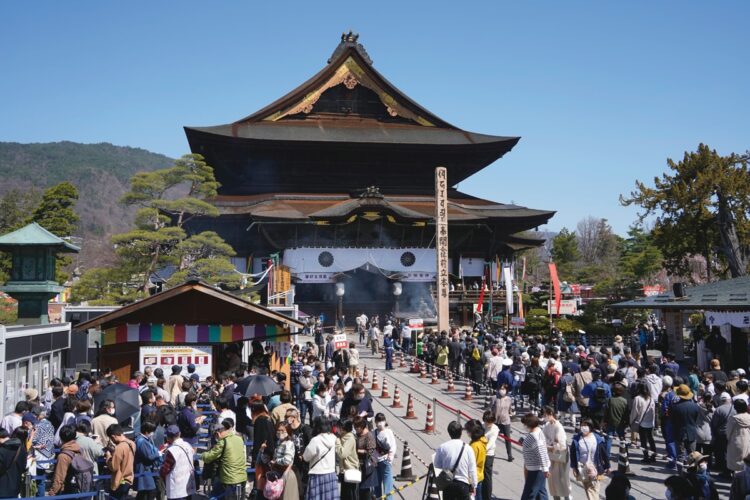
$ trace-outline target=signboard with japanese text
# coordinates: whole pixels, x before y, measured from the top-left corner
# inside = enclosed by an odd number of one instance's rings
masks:
[[[142,373],[147,366],[153,369],[162,368],[165,374],[170,374],[172,365],[180,365],[183,369],[183,375],[187,374],[187,365],[192,364],[196,365],[196,371],[203,380],[212,374],[212,346],[144,346],[139,348],[139,354],[140,370]]]
[[[450,285],[448,264],[449,260],[448,239],[448,201],[447,192],[448,186],[447,171],[446,167],[436,167],[435,172],[435,217],[437,272],[436,280],[437,298],[437,309],[438,331],[449,330],[449,289]]]
[[[348,348],[349,343],[345,334],[338,334],[333,336],[334,344],[334,349],[344,348]]]
[[[559,315],[577,315],[577,304],[576,300],[572,299],[562,299],[560,303]],[[548,312],[552,314],[557,315],[557,311],[554,302],[551,303],[551,308],[548,307]]]

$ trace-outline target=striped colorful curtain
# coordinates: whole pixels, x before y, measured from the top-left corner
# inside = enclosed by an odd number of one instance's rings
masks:
[[[182,324],[172,325],[142,323],[138,324],[123,324],[105,330],[102,334],[102,346],[132,342],[151,342],[185,344],[227,343],[249,340],[261,340],[272,339],[276,341],[288,341],[289,330],[275,325],[205,325],[190,325]]]

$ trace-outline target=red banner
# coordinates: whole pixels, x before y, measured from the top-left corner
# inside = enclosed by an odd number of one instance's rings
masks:
[[[554,294],[556,313],[558,315],[560,314],[561,300],[561,295],[560,284],[556,267],[555,263],[550,263],[549,266],[550,276],[550,280],[553,286],[554,290]]]
[[[485,283],[485,277],[483,274],[480,291],[477,307],[477,312],[482,313],[483,311],[483,306]]]

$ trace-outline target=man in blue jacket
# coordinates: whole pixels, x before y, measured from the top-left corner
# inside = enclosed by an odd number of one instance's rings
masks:
[[[589,402],[588,407],[588,416],[592,418],[595,422],[600,423],[603,418],[607,402],[611,397],[611,391],[610,386],[601,380],[601,373],[598,369],[591,370],[592,376],[592,382],[585,385],[581,392],[582,397],[587,398]]]

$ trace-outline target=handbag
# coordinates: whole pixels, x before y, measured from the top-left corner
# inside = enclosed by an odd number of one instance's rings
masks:
[[[284,482],[283,477],[275,473],[268,473],[266,477],[267,481],[263,489],[263,495],[266,500],[278,500],[283,495],[284,489]],[[275,478],[275,480],[271,479]]]
[[[361,483],[362,479],[362,472],[358,469],[348,469],[344,471],[344,483],[350,483],[354,484]]]
[[[439,475],[435,479],[435,483],[440,491],[444,490],[447,486],[453,482],[455,476],[455,472],[457,468],[465,448],[466,444],[464,443],[462,447],[458,457],[455,462],[451,470],[442,470]]]

